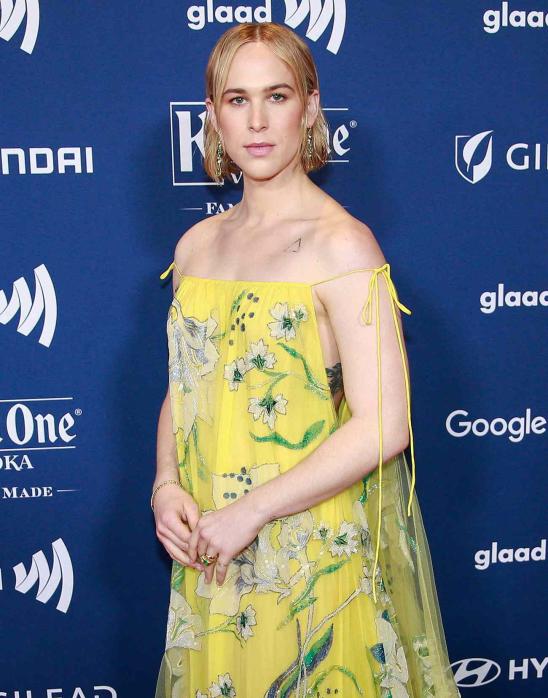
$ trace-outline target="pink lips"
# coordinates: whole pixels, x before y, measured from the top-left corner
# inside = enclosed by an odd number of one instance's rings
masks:
[[[266,155],[270,153],[274,146],[270,144],[266,143],[258,143],[256,144],[252,144],[245,146],[248,152],[255,156],[262,156]]]

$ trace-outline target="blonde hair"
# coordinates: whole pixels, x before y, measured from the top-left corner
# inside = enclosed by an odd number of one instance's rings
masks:
[[[306,121],[304,117],[307,96],[315,89],[319,89],[319,80],[316,67],[311,53],[306,43],[294,32],[283,25],[272,22],[245,23],[234,26],[223,33],[216,43],[210,55],[206,69],[205,82],[206,95],[213,101],[216,115],[220,114],[221,96],[226,86],[227,78],[232,59],[240,46],[250,42],[262,42],[268,45],[276,55],[286,63],[292,72],[295,79],[297,93],[303,106],[302,133],[300,149],[300,159],[304,171],[308,172],[322,167],[328,160],[329,128],[321,107],[311,128],[312,144],[312,154],[309,158],[306,153]],[[216,167],[218,135],[209,117],[209,112],[204,125],[204,169],[211,178],[218,182],[231,173],[239,173],[239,167],[223,151],[220,180],[216,175]]]

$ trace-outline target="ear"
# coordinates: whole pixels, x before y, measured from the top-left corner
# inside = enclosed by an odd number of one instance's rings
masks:
[[[319,111],[319,92],[316,88],[308,95],[307,99],[306,114],[305,112],[307,126],[312,127],[318,115]]]
[[[208,113],[207,117],[210,121],[214,129],[218,132],[217,121],[214,109],[213,102],[208,96],[205,101],[206,108]]]

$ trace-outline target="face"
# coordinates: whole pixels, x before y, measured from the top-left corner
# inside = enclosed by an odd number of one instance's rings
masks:
[[[314,123],[318,107],[318,89],[309,96],[305,115],[296,88],[294,78],[288,66],[262,42],[246,43],[238,49],[231,64],[219,112],[214,115],[212,102],[207,98],[206,103],[213,124],[221,137],[226,154],[240,167],[245,177],[261,180],[272,178],[287,168],[301,167],[299,153],[302,135],[302,122],[305,117],[309,127]]]

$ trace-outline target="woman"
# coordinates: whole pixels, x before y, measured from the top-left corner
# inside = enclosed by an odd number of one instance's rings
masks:
[[[156,698],[319,696],[459,696],[449,665],[425,533],[412,485],[403,451],[412,442],[407,361],[399,311],[411,312],[398,300],[387,263],[372,231],[313,183],[306,174],[327,162],[327,127],[321,110],[317,71],[306,44],[290,29],[274,23],[247,23],[227,30],[214,46],[206,71],[205,171],[219,182],[232,172],[243,172],[243,197],[232,209],[193,225],[177,243],[173,260],[161,278],[173,271],[174,296],[168,314],[169,388],[159,417],[157,470],[152,497],[158,537],[173,560],[166,644],[157,684]]]

